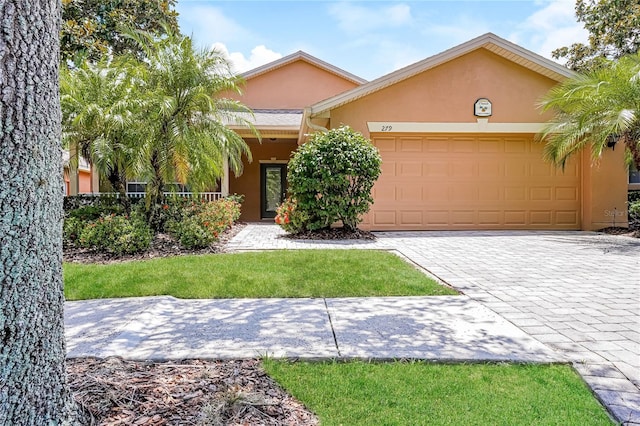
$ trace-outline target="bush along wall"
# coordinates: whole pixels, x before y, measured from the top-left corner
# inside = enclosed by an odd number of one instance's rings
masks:
[[[373,201],[371,190],[381,171],[381,158],[377,149],[360,133],[347,126],[342,126],[325,132],[314,134],[308,142],[300,147],[292,156],[288,169],[289,197],[277,211],[276,222],[288,232],[312,231],[328,228],[336,222],[341,222],[346,230],[356,230],[362,215],[368,211]]]
[[[140,253],[149,248],[154,234],[153,229],[169,233],[186,249],[197,249],[207,247],[219,239],[220,234],[230,228],[240,218],[242,196],[234,195],[226,198],[211,202],[181,198],[169,198],[160,208],[161,214],[158,219],[162,223],[160,228],[150,226],[144,213],[144,203],[138,203],[130,214],[126,213],[120,203],[98,197],[78,197],[65,203],[65,216],[63,230],[63,245],[68,248],[80,248],[117,255]]]

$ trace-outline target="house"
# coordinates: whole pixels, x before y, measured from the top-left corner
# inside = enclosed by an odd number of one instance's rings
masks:
[[[98,176],[92,172],[91,166],[87,160],[80,156],[78,157],[77,164],[71,164],[70,157],[70,152],[67,150],[63,150],[63,161],[64,195],[84,194],[98,192],[97,188],[98,186]],[[94,192],[93,188],[96,188]]]
[[[243,136],[250,148],[254,160],[250,163],[244,160],[244,169],[242,175],[223,180],[222,192],[245,194],[242,221],[255,221],[275,217],[275,209],[281,202],[286,193],[286,167],[292,153],[305,138],[303,131],[309,132],[314,125],[303,126],[304,108],[341,93],[345,93],[365,83],[365,80],[300,51],[276,61],[242,74],[246,82],[243,95],[235,97],[254,111],[253,121],[261,136],[261,141],[257,140],[249,130],[242,127],[235,128],[238,133]]]
[[[255,124],[262,135],[262,144],[238,127],[251,149],[254,157],[241,176],[228,178],[223,190],[246,195],[242,220],[251,221],[271,218],[286,190],[286,166],[291,154],[313,131],[334,128],[346,124],[370,138],[383,157],[382,174],[373,189],[374,205],[362,224],[364,228],[374,230],[463,230],[467,229],[590,230],[615,225],[625,225],[628,178],[621,148],[608,150],[597,164],[592,164],[589,152],[584,152],[560,170],[542,159],[542,144],[535,141],[535,135],[552,116],[539,113],[535,103],[553,86],[572,75],[571,70],[490,33],[369,82],[304,53],[299,52],[245,73],[246,89],[240,100],[255,111]]]

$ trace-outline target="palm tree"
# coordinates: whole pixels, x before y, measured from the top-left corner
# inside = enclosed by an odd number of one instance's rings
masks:
[[[541,101],[540,108],[544,111],[551,111],[555,113],[555,117],[538,136],[545,142],[544,154],[547,159],[558,165],[564,166],[567,159],[590,144],[593,161],[599,159],[606,148],[620,142],[626,146],[629,161],[640,167],[640,53],[624,57],[616,61],[611,61],[610,65],[584,74],[578,74],[552,89]]]
[[[140,64],[126,58],[118,58],[114,60],[104,59],[94,65],[86,62],[72,69],[61,67],[60,82],[63,136],[65,146],[75,144],[80,154],[89,160],[93,168],[111,184],[113,190],[121,195],[120,199],[128,210],[129,204],[126,195],[126,180],[138,172],[140,150],[137,132],[140,112],[144,106],[136,90],[140,83],[137,70]]]
[[[193,191],[201,191],[216,184],[224,174],[223,166],[226,158],[232,171],[238,174],[242,172],[242,156],[246,155],[250,162],[252,154],[242,137],[228,127],[229,123],[245,125],[258,137],[257,132],[248,119],[252,111],[239,102],[221,97],[225,93],[240,92],[240,80],[232,74],[229,62],[220,53],[213,50],[195,50],[189,37],[169,33],[167,37],[159,39],[148,33],[136,32],[130,34],[142,45],[145,55],[146,74],[144,79],[147,83],[144,95],[147,102],[146,135],[143,142],[144,156],[144,175],[147,179],[147,210],[151,224],[156,209],[163,203],[163,190],[166,184],[175,182],[188,185]]]

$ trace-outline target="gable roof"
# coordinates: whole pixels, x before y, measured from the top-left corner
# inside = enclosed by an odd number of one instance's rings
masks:
[[[557,81],[561,81],[574,75],[574,72],[563,66],[506,40],[492,33],[487,33],[474,39],[413,64],[390,73],[370,82],[317,103],[309,107],[306,112],[312,116],[316,116],[342,105],[363,97],[440,65],[471,52],[483,48],[524,67]]]
[[[360,85],[368,81],[321,60],[303,51],[298,51],[294,53],[274,61],[253,69],[241,74],[241,77],[248,79],[258,76],[279,68],[291,63],[301,60],[342,78],[357,84]]]

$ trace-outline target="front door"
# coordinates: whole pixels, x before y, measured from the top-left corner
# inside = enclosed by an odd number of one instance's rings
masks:
[[[284,200],[286,196],[286,184],[287,164],[261,164],[261,218],[274,218],[276,215],[276,209]]]

